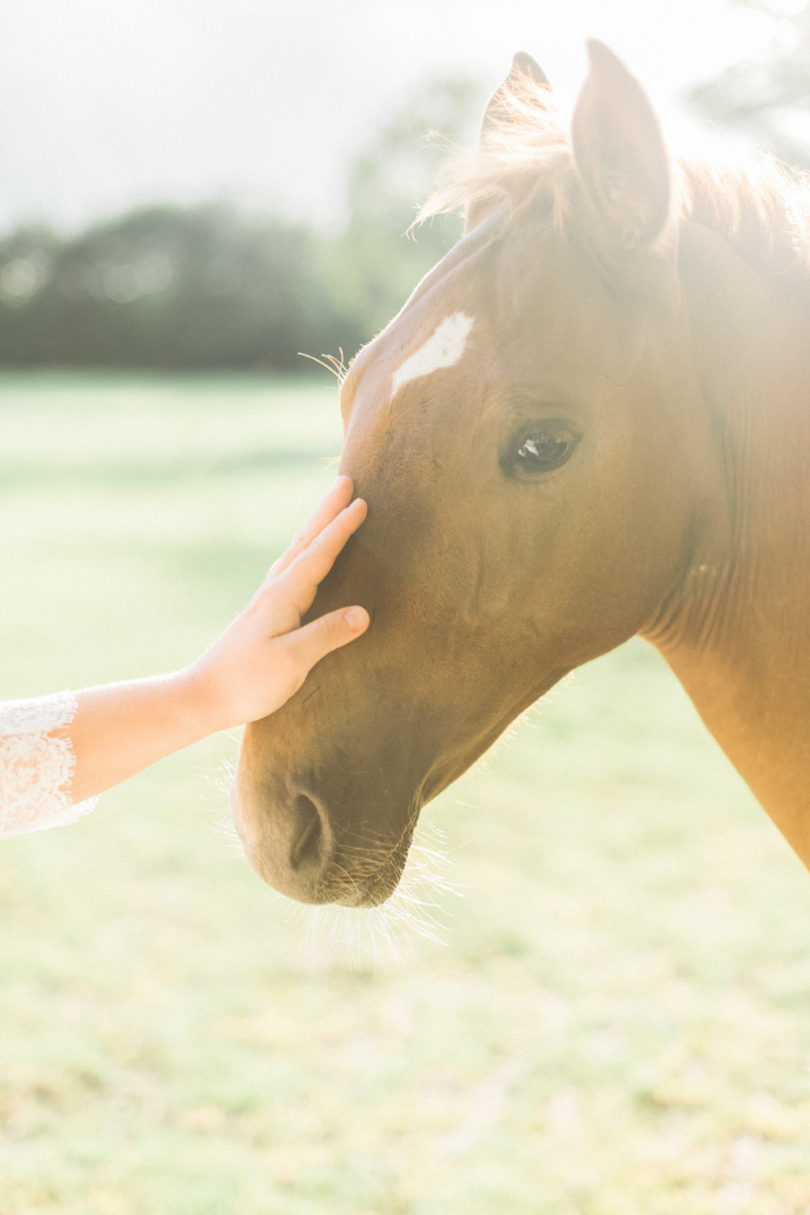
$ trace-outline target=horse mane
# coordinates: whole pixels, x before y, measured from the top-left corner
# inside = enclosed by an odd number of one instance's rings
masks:
[[[705,161],[679,161],[682,186],[681,213],[721,235],[750,266],[765,276],[792,278],[810,273],[810,178],[769,157],[753,167],[715,166]]]
[[[459,209],[486,209],[499,199],[509,198],[512,218],[540,199],[550,210],[554,226],[562,231],[576,195],[577,177],[568,130],[560,120],[550,90],[526,76],[511,77],[498,93],[485,122],[479,147],[472,153],[460,153],[447,164],[440,186],[420,210],[418,221]],[[757,165],[715,165],[704,159],[679,158],[673,162],[673,218],[676,223],[691,219],[722,236],[750,266],[765,276],[788,278],[810,274],[810,177],[765,156]]]

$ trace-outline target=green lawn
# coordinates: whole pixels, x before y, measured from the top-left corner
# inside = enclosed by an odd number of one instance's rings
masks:
[[[352,962],[334,945],[327,922],[314,926],[258,881],[223,834],[226,771],[237,741],[221,737],[165,762],[105,797],[94,816],[69,829],[6,841],[0,851],[0,1215],[808,1215],[810,1198],[810,879],[704,732],[677,684],[652,652],[636,642],[576,674],[425,813],[431,844],[440,830],[443,879],[435,897],[444,943],[414,937],[401,966],[373,966],[376,947],[363,916]],[[157,671],[189,661],[238,609],[331,476],[341,442],[336,397],[326,375],[311,385],[250,378],[0,377],[0,544],[5,592],[0,600],[0,695],[15,696]]]

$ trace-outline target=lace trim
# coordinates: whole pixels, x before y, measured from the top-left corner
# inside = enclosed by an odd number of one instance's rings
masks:
[[[24,700],[0,702],[0,836],[9,836],[71,823],[93,810],[96,798],[74,805],[69,794],[76,760],[69,735],[65,732],[73,722],[77,706],[75,697],[70,691]]]

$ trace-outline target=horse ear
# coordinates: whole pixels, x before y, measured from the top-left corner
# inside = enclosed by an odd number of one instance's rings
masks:
[[[665,228],[670,205],[670,164],[657,117],[642,86],[608,47],[596,40],[588,40],[590,71],[574,112],[572,131],[573,154],[583,188],[590,219],[596,221],[600,234],[607,237],[613,257],[653,242]]]
[[[533,90],[532,103],[536,106],[541,99],[547,103],[541,107],[544,112],[553,110],[553,102],[551,85],[539,64],[526,52],[518,52],[514,55],[511,69],[505,80],[495,91],[487,104],[482,119],[479,138],[480,146],[485,147],[490,138],[503,126],[508,124],[510,111],[509,102],[510,96],[520,97],[527,80],[537,87]],[[465,234],[477,226],[491,209],[490,204],[474,203],[467,209],[464,226]]]
[[[524,52],[517,52],[514,56],[510,72],[504,81],[493,94],[486,107],[482,120],[480,132],[480,140],[483,144],[489,136],[508,115],[507,99],[510,94],[519,93],[521,82],[527,80],[548,91],[549,103],[551,99],[551,86],[541,67],[531,56]]]
[[[525,52],[520,51],[515,53],[513,58],[512,73],[517,72],[534,80],[537,85],[552,88],[549,81],[541,67],[532,56]]]

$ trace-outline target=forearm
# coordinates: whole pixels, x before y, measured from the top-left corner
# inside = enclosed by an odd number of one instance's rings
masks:
[[[0,712],[0,740],[6,735],[6,760],[0,749],[0,835],[3,827],[3,797],[13,805],[6,807],[6,823],[21,831],[68,820],[71,808],[92,798],[166,756],[216,732],[267,716],[286,702],[303,683],[310,669],[327,654],[359,636],[369,624],[368,612],[358,607],[332,611],[302,626],[302,618],[315,600],[316,590],[347,541],[362,523],[367,508],[362,500],[352,500],[352,482],[344,476],[338,480],[248,604],[208,650],[190,666],[172,674],[85,689],[67,697],[67,712],[59,712],[49,720],[38,700],[9,703],[10,725],[4,730]]]
[[[216,730],[219,725],[197,680],[188,669],[168,675],[89,688],[76,693],[77,710],[68,734],[76,759],[70,795],[74,803],[90,798],[123,781],[167,755],[199,740]]]

